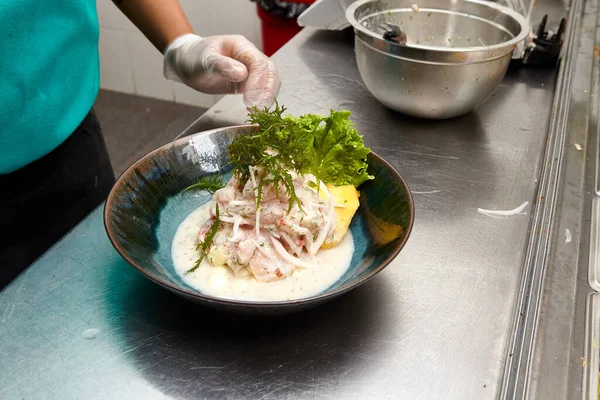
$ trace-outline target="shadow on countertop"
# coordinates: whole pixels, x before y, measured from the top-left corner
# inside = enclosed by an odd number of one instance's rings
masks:
[[[114,266],[109,273],[112,289],[108,302],[112,321],[129,360],[151,386],[168,396],[179,398],[258,398],[277,389],[277,397],[291,396],[300,392],[309,393],[318,386],[320,392],[334,390],[342,376],[347,380],[347,374],[360,374],[373,360],[365,359],[365,354],[374,354],[377,349],[365,349],[391,329],[392,318],[381,318],[382,312],[364,312],[370,309],[383,308],[395,302],[385,299],[392,293],[387,282],[380,277],[332,301],[306,311],[277,317],[252,317],[220,312],[205,308],[175,295],[139,275],[123,281],[122,274],[129,266],[123,261]],[[395,313],[400,312],[395,309],[387,311]]]

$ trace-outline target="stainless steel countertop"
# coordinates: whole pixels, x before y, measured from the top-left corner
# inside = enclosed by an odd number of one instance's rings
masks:
[[[279,99],[292,113],[326,112],[331,108],[347,108],[353,112],[353,117],[368,146],[393,164],[407,180],[415,196],[416,220],[412,236],[400,256],[376,281],[374,291],[390,294],[384,305],[377,306],[377,316],[385,321],[387,327],[360,341],[354,357],[367,359],[361,363],[362,375],[358,381],[371,382],[364,392],[353,386],[358,378],[342,379],[337,372],[332,377],[342,387],[338,393],[359,397],[369,395],[390,398],[433,398],[445,395],[449,398],[493,398],[499,395],[523,266],[523,256],[530,220],[527,215],[496,220],[478,213],[477,208],[512,209],[526,201],[535,203],[534,194],[544,147],[553,97],[555,70],[523,70],[509,73],[495,95],[478,110],[464,117],[447,121],[422,121],[401,116],[385,109],[370,95],[362,84],[353,57],[352,47],[342,35],[307,32],[278,54],[277,61],[283,72],[283,81],[288,83]],[[231,97],[223,100],[187,130],[185,134],[244,122],[245,114],[239,99]],[[284,393],[297,394],[299,389],[288,388]],[[360,311],[372,312],[366,302]]]
[[[273,319],[241,318],[202,309],[149,282],[130,267],[111,248],[102,226],[101,210],[97,210],[0,294],[0,398],[347,398],[474,399],[497,398],[501,391],[522,277],[531,214],[496,219],[478,213],[477,208],[511,209],[526,201],[535,206],[537,185],[553,100],[556,70],[522,70],[510,72],[493,97],[470,115],[447,121],[424,121],[404,117],[383,108],[365,89],[357,72],[351,42],[341,33],[324,33],[305,30],[275,56],[284,84],[279,101],[295,114],[310,112],[328,113],[329,108],[348,108],[367,144],[396,167],[406,179],[415,196],[416,220],[412,235],[399,257],[372,281],[333,302],[299,314]],[[185,133],[243,122],[245,114],[238,97],[225,97]]]

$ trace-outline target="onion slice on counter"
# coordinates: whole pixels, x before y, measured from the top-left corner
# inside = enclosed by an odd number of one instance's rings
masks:
[[[489,216],[495,217],[498,216],[511,216],[523,214],[527,214],[523,212],[526,209],[530,202],[526,201],[519,206],[511,210],[490,210],[479,208],[477,209],[479,213]]]

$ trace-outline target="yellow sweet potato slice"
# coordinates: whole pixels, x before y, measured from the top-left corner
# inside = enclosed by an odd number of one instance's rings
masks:
[[[359,206],[359,198],[360,194],[353,185],[337,186],[326,185],[333,198],[336,206],[334,209],[335,217],[335,228],[332,236],[328,237],[320,248],[327,249],[332,248],[339,244],[347,232],[352,219]]]

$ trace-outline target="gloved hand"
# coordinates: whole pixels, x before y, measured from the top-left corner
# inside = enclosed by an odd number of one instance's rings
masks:
[[[227,94],[242,93],[246,106],[256,106],[260,108],[271,106],[280,88],[281,84],[275,67],[272,61],[243,36],[216,36],[203,38],[193,34],[188,34],[175,39],[167,48],[164,55],[164,74],[167,79],[179,81],[199,91],[210,94]]]

